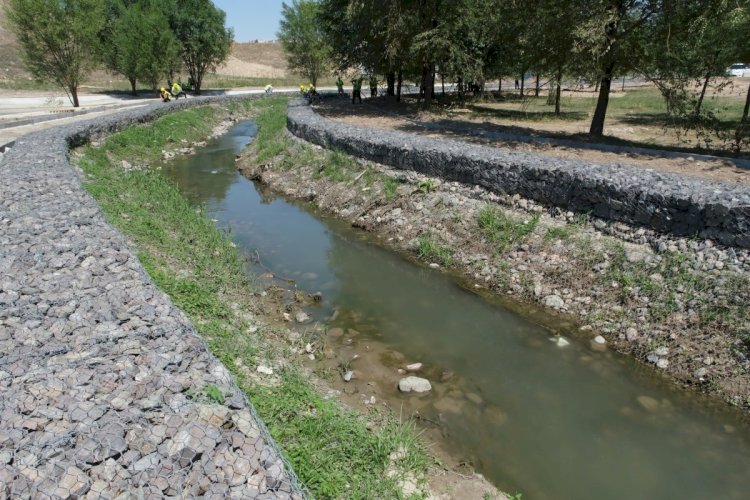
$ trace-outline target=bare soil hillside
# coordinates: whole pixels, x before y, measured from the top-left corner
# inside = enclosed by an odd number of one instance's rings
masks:
[[[6,28],[5,9],[8,0],[0,0],[0,81],[23,79],[30,78],[30,74],[26,71],[24,66],[19,57],[19,48],[14,35]]]
[[[250,77],[284,77],[289,76],[285,55],[281,44],[276,42],[268,43],[233,43],[231,54],[227,62],[217,69],[216,73],[223,75]]]

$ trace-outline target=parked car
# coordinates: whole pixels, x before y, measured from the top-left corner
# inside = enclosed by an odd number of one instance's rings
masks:
[[[736,77],[750,77],[750,64],[737,63],[730,66],[727,71],[729,76]]]

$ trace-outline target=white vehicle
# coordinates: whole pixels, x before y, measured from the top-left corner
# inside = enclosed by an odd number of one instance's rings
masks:
[[[730,66],[727,71],[729,76],[736,77],[750,77],[750,65],[746,64],[738,63]]]

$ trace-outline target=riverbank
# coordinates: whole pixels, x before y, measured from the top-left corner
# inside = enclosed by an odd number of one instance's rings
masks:
[[[746,411],[750,408],[748,348],[750,344],[750,256],[747,251],[720,247],[712,242],[665,237],[648,230],[545,207],[517,196],[499,196],[476,186],[469,186],[360,161],[338,152],[329,152],[282,134],[287,110],[275,106],[259,118],[259,139],[237,165],[243,173],[286,195],[309,202],[325,213],[330,213],[377,235],[383,244],[420,259],[433,268],[446,268],[461,275],[477,292],[508,295],[518,302],[565,317],[574,328],[557,328],[562,338],[570,335],[599,349],[613,349],[632,356],[680,384],[714,396]]]
[[[339,405],[334,392],[296,361],[305,346],[305,336],[283,325],[283,314],[298,300],[278,287],[266,290],[246,277],[247,262],[227,235],[217,230],[202,209],[196,210],[159,170],[160,161],[182,154],[190,154],[211,135],[226,130],[227,123],[260,113],[261,136],[273,128],[264,119],[266,109],[285,107],[285,99],[267,99],[191,110],[169,115],[145,127],[135,127],[76,152],[87,188],[96,198],[111,223],[127,235],[155,283],[189,316],[215,355],[234,373],[241,388],[246,392],[304,484],[318,497],[372,497],[385,498],[450,494],[461,480],[435,487],[439,472],[410,422],[401,421],[385,409],[374,406],[365,418]],[[495,498],[498,493],[483,484],[482,491]],[[464,484],[480,480],[469,478]]]

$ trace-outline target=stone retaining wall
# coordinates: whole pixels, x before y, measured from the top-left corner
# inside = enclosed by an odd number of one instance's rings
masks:
[[[515,194],[543,203],[579,212],[589,212],[598,217],[649,227],[658,231],[679,236],[697,236],[716,240],[725,245],[750,248],[750,186],[716,182],[618,164],[603,165],[555,158],[471,144],[454,140],[429,138],[401,132],[353,126],[319,117],[303,100],[297,99],[289,104],[287,126],[292,133],[308,141],[328,148],[337,149],[361,158],[403,169],[412,169],[428,175],[482,186],[498,193]]]
[[[152,283],[123,236],[105,221],[95,201],[86,193],[67,158],[69,147],[80,145],[95,137],[151,120],[164,113],[219,100],[215,98],[198,98],[151,106],[19,137],[0,165],[0,355],[0,498],[158,498],[166,496],[227,498],[302,498],[304,493],[227,369],[209,353],[187,317]],[[212,384],[227,396],[221,405],[205,395]]]

